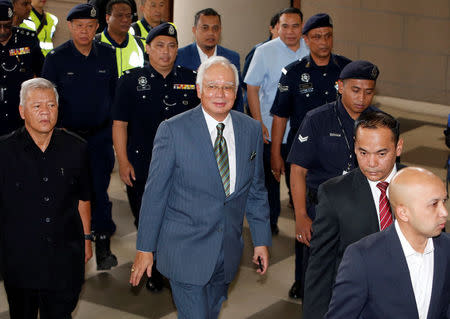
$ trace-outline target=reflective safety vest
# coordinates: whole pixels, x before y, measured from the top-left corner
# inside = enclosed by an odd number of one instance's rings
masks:
[[[115,48],[117,61],[118,77],[121,77],[125,71],[137,67],[143,67],[144,63],[144,54],[138,43],[134,36],[128,35],[128,43],[126,47],[122,48],[113,46],[107,38],[102,31],[100,41],[107,43],[111,45]]]
[[[38,32],[38,37],[40,44],[41,50],[44,56],[54,48],[52,40],[56,27],[58,23],[58,18],[54,15],[45,11],[43,20],[44,24],[41,28],[41,21],[33,10],[31,10],[29,18],[24,20],[20,27],[26,28],[34,31]]]
[[[149,32],[150,31],[147,31],[143,24],[141,20],[136,21],[138,22],[133,23],[131,27],[130,28],[129,32],[131,35],[135,35],[141,37],[144,46],[145,48],[146,43],[146,39]],[[136,25],[137,27],[140,32],[136,32]]]

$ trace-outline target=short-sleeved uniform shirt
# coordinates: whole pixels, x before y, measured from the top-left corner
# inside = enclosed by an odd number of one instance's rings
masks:
[[[318,66],[311,57],[311,55],[304,57],[300,60],[294,62],[283,68],[281,77],[278,86],[278,90],[271,110],[271,114],[290,119],[291,135],[295,134],[307,112],[315,108],[336,100],[338,92],[337,81],[342,68],[352,61],[342,56],[333,54],[332,53],[328,65],[322,66]]]
[[[87,130],[104,125],[105,122],[111,121],[111,108],[114,98],[117,79],[117,71],[115,51],[110,45],[93,41],[92,48],[88,56],[85,56],[78,51],[71,39],[53,50],[47,55],[43,67],[42,76],[55,84],[59,94],[59,125],[76,131]]]
[[[279,37],[275,39],[267,42],[257,48],[250,64],[248,71],[244,80],[248,85],[259,86],[259,99],[262,119],[270,134],[273,118],[270,113],[271,108],[277,92],[277,85],[281,76],[283,68],[289,64],[309,54],[309,49],[302,38],[299,47],[295,52],[288,47]],[[282,142],[286,143],[287,132]]]
[[[354,141],[353,137],[354,121],[349,115],[342,104],[340,96],[335,102],[329,103],[319,107],[307,113],[297,133],[288,157],[287,161],[307,169],[306,183],[308,188],[317,190],[320,184],[335,176],[341,175],[357,167],[357,163],[354,152]],[[364,112],[370,112],[378,109],[370,105]],[[340,118],[342,126],[338,123]],[[347,146],[346,138],[348,142]]]
[[[18,111],[20,87],[23,82],[32,78],[40,75],[44,59],[39,44],[39,42],[34,31],[16,27],[12,27],[12,35],[8,42],[4,46],[0,43],[0,135],[8,134],[22,126],[23,122]]]
[[[84,234],[78,206],[80,200],[89,201],[91,197],[87,151],[85,142],[80,138],[63,130],[54,129],[48,148],[43,152],[34,142],[26,129],[23,127],[0,139],[0,222],[0,260],[6,282],[17,287],[39,289],[63,289],[80,287],[84,277]]]
[[[165,78],[150,65],[143,68],[136,68],[125,72],[124,76],[119,79],[117,93],[113,108],[113,120],[128,122],[128,131],[127,150],[128,158],[135,170],[136,178],[145,181],[147,178],[154,140],[158,126],[161,122],[200,104],[195,87],[196,72],[177,65]]]

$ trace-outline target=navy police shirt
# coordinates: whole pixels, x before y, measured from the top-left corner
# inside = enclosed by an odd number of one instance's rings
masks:
[[[296,133],[307,112],[322,105],[335,101],[338,93],[337,82],[340,73],[343,67],[352,61],[340,55],[332,54],[329,61],[328,65],[318,67],[310,55],[304,57],[300,60],[294,62],[283,68],[281,77],[278,86],[278,90],[271,110],[271,114],[290,119],[291,130],[292,134]]]
[[[307,169],[306,184],[308,188],[317,190],[320,184],[334,177],[349,171],[357,167],[357,163],[354,152],[354,140],[353,135],[354,125],[354,121],[346,111],[339,97],[335,102],[329,103],[319,107],[307,113],[297,133],[288,157],[287,161]],[[364,112],[370,112],[378,109],[370,105]],[[339,118],[342,124],[342,128],[339,122]],[[346,138],[349,145],[347,146]]]

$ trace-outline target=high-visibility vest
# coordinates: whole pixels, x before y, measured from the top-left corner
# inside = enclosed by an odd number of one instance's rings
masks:
[[[41,29],[37,35],[40,42],[40,47],[42,52],[45,57],[54,47],[52,40],[54,33],[56,29],[56,25],[58,24],[58,18],[54,15],[48,12],[44,12],[46,21],[46,24],[40,29],[41,22],[33,10],[31,10],[29,18],[24,20],[20,27],[26,28],[35,31]]]
[[[105,35],[102,31],[100,41],[107,43],[111,45],[115,48],[116,52],[117,65],[118,73],[118,77],[121,77],[125,71],[137,67],[143,67],[144,63],[144,54],[138,43],[134,36],[128,35],[128,43],[126,47],[122,48],[116,47],[112,45],[112,44]]]
[[[138,36],[142,38],[142,41],[145,48],[146,43],[146,39],[149,32],[150,31],[147,31],[143,24],[141,20],[139,20],[131,25],[129,32],[130,34]],[[137,28],[138,28],[139,32],[137,32]],[[137,26],[138,27],[136,28],[135,26]]]

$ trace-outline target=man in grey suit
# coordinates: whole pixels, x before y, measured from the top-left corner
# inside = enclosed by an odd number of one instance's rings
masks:
[[[254,246],[253,263],[261,261],[260,274],[266,274],[269,261],[268,247],[271,243],[268,202],[264,182],[262,155],[262,133],[258,122],[239,112],[231,111],[236,95],[239,79],[237,69],[225,57],[212,57],[201,64],[197,77],[197,93],[202,102],[198,107],[167,120],[159,126],[154,143],[152,160],[141,208],[137,242],[137,254],[131,270],[130,284],[137,285],[144,272],[150,277],[154,257],[158,260],[157,269],[170,280],[174,300],[178,310],[178,318],[217,318],[223,301],[227,298],[228,287],[238,270],[243,248],[242,229],[244,213],[249,224]]]
[[[346,247],[364,237],[384,229],[392,222],[392,213],[386,209],[387,216],[383,219],[383,206],[389,206],[388,198],[382,198],[382,192],[376,185],[387,185],[398,170],[404,166],[396,164],[396,157],[400,156],[404,142],[399,136],[399,124],[392,116],[380,111],[376,111],[362,114],[355,122],[355,152],[359,167],[346,174],[331,179],[321,185],[318,190],[318,204],[316,208],[316,216],[312,225],[311,252],[305,278],[305,293],[303,303],[303,319],[322,319],[328,308],[337,271]]]

